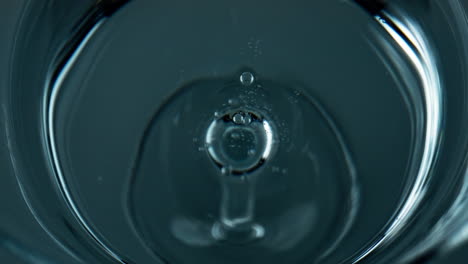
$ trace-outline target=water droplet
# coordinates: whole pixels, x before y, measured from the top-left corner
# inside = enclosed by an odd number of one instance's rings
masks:
[[[273,141],[274,131],[267,120],[260,115],[249,110],[225,113],[219,118],[214,120],[208,128],[205,140],[206,147],[211,158],[221,168],[229,167],[234,171],[231,174],[241,175],[254,169],[264,163],[263,161],[269,158],[272,152],[274,146]]]
[[[240,81],[242,85],[248,86],[252,84],[255,80],[255,79],[254,75],[250,72],[243,72],[240,76]]]

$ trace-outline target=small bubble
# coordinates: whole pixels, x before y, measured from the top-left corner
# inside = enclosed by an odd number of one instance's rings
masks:
[[[255,155],[256,152],[255,149],[251,149],[248,151],[248,155],[251,156]]]
[[[231,170],[231,169],[226,167],[222,167],[221,170],[222,175],[226,175],[226,176],[230,174]]]
[[[243,72],[240,76],[240,81],[242,85],[247,86],[251,85],[255,80],[255,79],[254,75],[250,72]]]
[[[235,139],[239,139],[240,137],[241,136],[237,133],[232,133],[231,136],[231,138]]]
[[[282,173],[285,174],[287,174],[288,170],[286,169],[282,169]]]
[[[252,121],[252,117],[248,114],[244,116],[243,120],[243,124],[246,125],[250,124]]]
[[[232,119],[234,123],[239,124],[244,124],[244,117],[242,113],[236,113],[233,117]]]
[[[201,152],[205,150],[205,148],[203,147],[199,147],[198,150],[199,151]]]
[[[194,143],[198,142],[198,138],[195,137],[192,139]]]
[[[173,124],[174,126],[178,126],[179,125],[180,117],[180,113],[178,113],[178,114],[174,116],[173,120]]]
[[[221,113],[217,111],[215,113],[214,111],[214,116],[217,118],[221,117]]]
[[[264,237],[265,233],[265,228],[263,226],[256,224],[253,227],[254,234],[253,234],[255,238],[260,238]]]
[[[229,105],[233,106],[237,106],[239,103],[240,102],[236,99],[229,99],[228,102]]]
[[[244,114],[246,113],[238,112],[240,113],[236,113],[232,118],[232,119],[235,124],[242,125],[247,125],[251,123],[252,121],[252,117],[248,114]]]

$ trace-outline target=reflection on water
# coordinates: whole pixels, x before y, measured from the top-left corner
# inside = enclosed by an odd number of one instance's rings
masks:
[[[20,261],[25,264],[56,264],[60,263],[47,256],[39,252],[32,247],[31,246],[27,246],[6,233],[0,231],[0,251],[6,251],[15,257],[15,259]],[[3,256],[4,260],[7,259],[5,256]]]

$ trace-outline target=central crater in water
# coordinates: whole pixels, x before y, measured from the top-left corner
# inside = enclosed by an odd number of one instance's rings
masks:
[[[147,246],[157,255],[172,257],[168,263],[276,263],[275,254],[281,254],[287,263],[295,263],[304,258],[317,258],[331,252],[348,231],[354,219],[358,201],[354,198],[358,192],[352,162],[345,144],[332,120],[323,107],[300,86],[265,79],[254,71],[245,69],[225,77],[200,79],[189,82],[172,95],[155,111],[144,132],[135,162],[128,197],[129,216],[136,230]],[[187,252],[186,256],[175,254],[178,252]]]

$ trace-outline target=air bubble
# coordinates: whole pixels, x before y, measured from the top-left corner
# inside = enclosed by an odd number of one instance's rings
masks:
[[[205,141],[206,149],[209,155],[221,169],[228,167],[232,168],[234,174],[243,174],[259,167],[263,164],[265,160],[270,158],[274,147],[274,130],[268,120],[267,120],[259,114],[250,110],[245,109],[241,111],[226,112],[218,118],[212,121],[207,131]]]
[[[254,75],[250,72],[243,72],[240,76],[240,81],[242,85],[246,86],[250,86],[255,80],[255,79]]]
[[[243,124],[244,122],[244,118],[242,114],[240,113],[236,113],[233,117],[233,122],[237,124]]]
[[[224,167],[222,168],[221,169],[221,174],[224,175],[228,175],[230,170],[228,168]]]
[[[234,98],[235,99],[230,99],[228,100],[228,104],[232,106],[236,106],[239,105],[239,100]]]
[[[251,123],[252,122],[252,118],[248,113],[244,113],[240,112],[235,114],[234,114],[232,118],[233,122],[239,125],[247,125]]]
[[[247,115],[244,116],[243,124],[246,125],[250,124],[252,121],[252,120],[251,116],[247,114]]]

